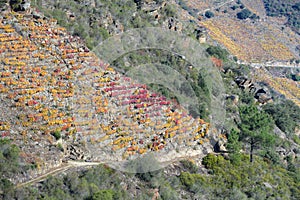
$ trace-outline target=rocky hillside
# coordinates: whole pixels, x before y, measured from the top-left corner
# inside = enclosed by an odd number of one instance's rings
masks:
[[[104,1],[100,0],[62,1],[45,1],[31,1],[31,8],[29,1],[0,1],[1,10],[0,21],[0,163],[0,197],[4,199],[270,199],[300,199],[299,180],[300,108],[295,104],[299,103],[299,69],[287,69],[294,60],[279,69],[274,68],[276,63],[261,63],[267,59],[286,60],[297,57],[294,48],[298,36],[288,38],[294,34],[288,29],[280,40],[264,31],[253,32],[249,30],[264,30],[266,25],[270,25],[268,30],[274,30],[268,18],[265,24],[259,19],[266,16],[262,8],[262,1],[204,1]],[[195,110],[184,106],[188,97],[182,100],[157,82],[146,85],[136,78],[129,78],[129,72],[140,73],[142,78],[163,78],[171,85],[177,85],[181,94],[190,85],[197,101],[202,105]],[[117,45],[120,38],[132,47],[139,47],[134,41],[144,44],[144,39],[128,35],[135,40],[127,40],[123,33],[134,28],[141,28],[153,43],[160,43],[155,49],[140,49],[123,53],[125,49]],[[164,45],[171,49],[176,45],[190,50],[188,55],[172,54],[162,48],[158,48]],[[109,64],[98,57],[102,50],[109,54],[107,58],[118,57]],[[167,34],[162,35],[158,32],[149,32],[148,26],[161,27]],[[150,62],[164,69],[159,72],[148,70]],[[186,33],[185,40],[180,37],[173,39],[172,33]],[[239,39],[247,34],[250,41]],[[178,82],[177,77],[184,77],[185,82]],[[114,35],[101,45],[96,46],[108,37]],[[224,100],[221,107],[213,104]],[[275,33],[279,33],[277,21]],[[220,46],[228,47],[228,52]],[[216,111],[218,121],[212,111]],[[173,77],[172,70],[178,73]],[[217,42],[219,46],[210,46]],[[257,41],[252,48],[252,41]]]
[[[202,154],[204,143],[209,144],[207,136],[209,128],[209,124],[200,119],[194,119],[182,108],[177,107],[163,96],[149,91],[146,85],[140,84],[120,74],[97,58],[84,44],[80,38],[69,35],[65,30],[56,24],[56,20],[46,18],[40,13],[35,12],[24,14],[5,12],[1,19],[1,102],[2,106],[1,125],[1,137],[11,139],[21,148],[22,161],[25,165],[31,163],[38,168],[31,173],[40,172],[60,165],[63,159],[106,161],[120,161],[128,157],[159,151],[164,152],[161,161],[167,161],[175,156],[177,151],[178,156]],[[212,148],[206,145],[207,151]],[[30,173],[30,177],[35,175]]]

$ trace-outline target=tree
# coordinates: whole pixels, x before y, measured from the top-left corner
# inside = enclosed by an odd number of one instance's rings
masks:
[[[19,169],[19,162],[18,164],[19,158],[19,154],[20,150],[15,144],[11,144],[11,141],[7,139],[0,139],[0,179],[4,174],[6,175],[10,175],[18,171]]]
[[[241,148],[241,144],[239,140],[239,134],[237,130],[233,129],[231,129],[230,134],[228,136],[228,140],[226,146],[227,149],[230,154],[230,159],[232,163],[238,164],[240,162],[241,158],[240,152]]]
[[[227,58],[229,54],[230,53],[226,52],[228,51],[218,46],[211,46],[207,48],[206,51],[210,56],[215,56],[215,57],[224,61],[228,59]]]
[[[250,10],[246,9],[242,10],[241,12],[237,13],[237,14],[238,19],[242,19],[241,20],[249,18],[252,14],[252,12]]]
[[[210,11],[206,11],[205,13],[205,17],[210,18],[214,17],[214,13]]]
[[[275,140],[275,136],[271,134],[272,129],[273,131],[274,123],[272,119],[268,114],[263,111],[260,111],[255,105],[251,105],[249,106],[241,106],[239,109],[241,123],[239,123],[239,127],[241,131],[240,135],[239,133],[240,140],[250,145],[250,162],[253,162],[253,154],[255,149],[259,149],[264,147],[264,145],[267,146],[272,146],[273,143],[274,145]]]
[[[277,104],[267,104],[267,105],[263,107],[265,112],[266,112],[272,116],[274,120],[276,125],[283,131],[287,134],[291,136],[295,132],[296,128],[300,128],[300,109],[295,103],[290,100],[285,100]]]

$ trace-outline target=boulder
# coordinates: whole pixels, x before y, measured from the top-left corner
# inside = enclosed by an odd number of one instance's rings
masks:
[[[217,141],[217,142],[214,147],[214,151],[217,152],[227,152],[227,150],[225,146],[225,141],[224,140],[221,140]]]

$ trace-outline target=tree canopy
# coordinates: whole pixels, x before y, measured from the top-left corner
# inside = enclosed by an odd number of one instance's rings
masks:
[[[249,18],[252,14],[252,12],[251,11],[247,9],[243,9],[241,12],[237,13],[237,17],[242,20],[245,19]]]
[[[296,128],[300,126],[300,109],[296,104],[289,100],[285,100],[277,104],[267,104],[264,108],[265,112],[266,112],[272,116],[277,126],[283,131],[288,134],[290,134],[294,133]]]
[[[241,131],[239,135],[240,140],[250,145],[250,160],[252,163],[253,159],[253,153],[255,149],[261,149],[267,146],[270,146],[275,143],[275,136],[271,134],[272,131],[274,126],[274,122],[270,116],[266,113],[265,112],[260,110],[254,105],[249,105],[251,106],[241,106],[239,110],[240,115],[241,123],[239,123],[239,127]]]
[[[210,18],[214,17],[214,13],[210,11],[206,11],[205,13],[205,17]]]

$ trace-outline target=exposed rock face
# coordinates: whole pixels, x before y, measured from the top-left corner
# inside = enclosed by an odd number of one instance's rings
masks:
[[[236,84],[241,88],[248,91],[254,95],[254,97],[259,103],[264,104],[269,102],[272,101],[272,97],[269,90],[265,87],[261,87],[258,83],[252,82],[254,81],[245,77],[237,77],[235,80]]]
[[[15,0],[11,1],[10,0],[10,5],[13,10],[16,11],[26,11],[30,9],[30,4],[31,6],[30,0],[22,0],[21,3]]]
[[[182,30],[182,24],[174,19],[175,18],[170,18],[166,23],[167,28],[171,30],[181,32]]]
[[[255,96],[254,96],[258,101],[259,103],[264,104],[272,100],[271,96],[266,88],[262,88],[258,89],[255,93]]]
[[[255,87],[252,81],[245,77],[237,77],[236,80],[235,80],[238,86],[243,89],[248,89],[250,90]]]
[[[214,147],[214,151],[217,152],[227,152],[227,150],[225,146],[225,144],[226,144],[224,140],[219,140]]]
[[[81,146],[75,144],[71,144],[67,146],[64,153],[65,153],[65,159],[78,160],[82,160],[86,158],[85,153]]]

